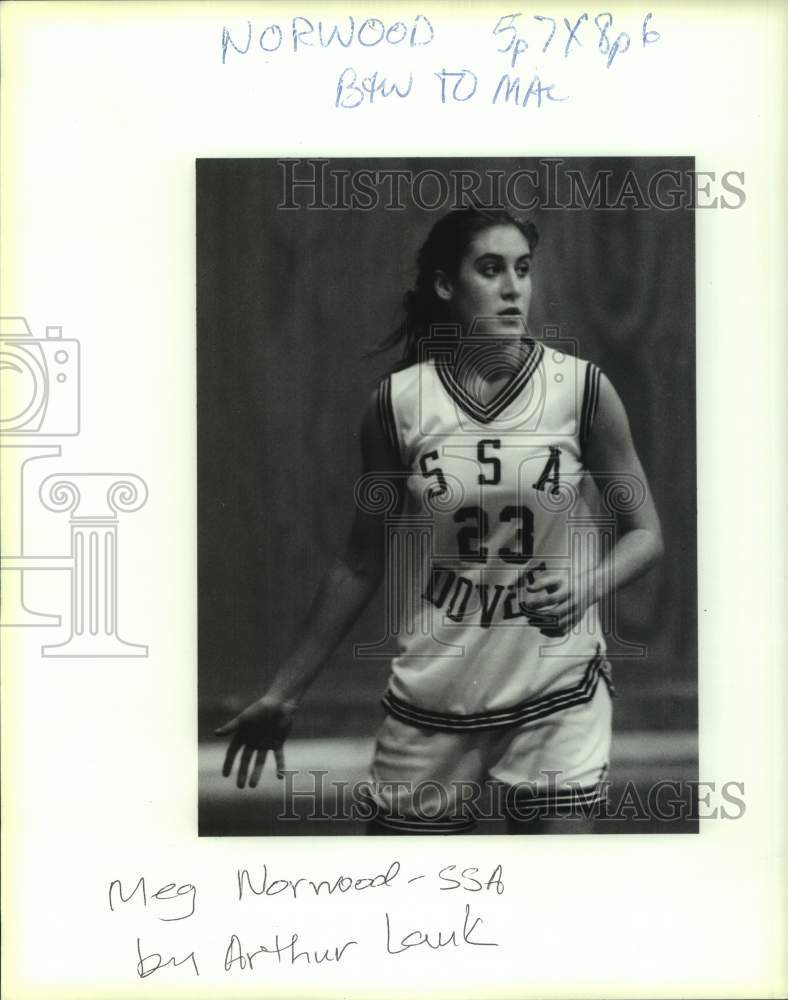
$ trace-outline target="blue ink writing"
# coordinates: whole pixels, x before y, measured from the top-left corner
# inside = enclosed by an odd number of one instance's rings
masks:
[[[518,13],[516,14],[505,15],[499,19],[493,31],[493,35],[510,33],[509,42],[502,48],[498,48],[497,51],[503,53],[507,53],[511,51],[511,57],[510,64],[513,69],[520,55],[528,49],[528,44],[527,40],[519,35],[513,23],[503,24],[502,22],[508,21],[513,22],[515,18],[519,18],[522,14]]]
[[[445,104],[447,99],[447,90],[446,83],[448,78],[453,78],[454,82],[450,94],[452,100],[463,103],[473,97],[476,93],[478,82],[477,76],[470,69],[464,69],[454,72],[443,70],[434,74],[440,80],[441,90],[441,103]]]
[[[491,103],[538,108],[570,99],[562,90],[561,81],[541,82],[549,73],[539,55],[567,59],[580,48],[600,54],[599,64],[610,70],[624,53],[645,48],[661,41],[662,35],[653,25],[653,12],[643,13],[625,30],[619,30],[619,18],[608,11],[557,16],[512,11],[498,16],[491,30],[495,51],[505,56],[509,70],[496,80],[486,80],[472,64],[461,68],[430,67],[438,81],[440,104],[462,104],[471,101],[493,84]],[[349,15],[327,20],[296,14],[278,23],[256,24],[250,20],[223,25],[221,33],[221,64],[231,64],[252,52],[268,65],[276,52],[294,55],[334,50],[410,50],[431,45],[438,35],[429,17],[418,13],[400,21],[371,16],[362,19]],[[343,71],[332,79],[334,109],[346,111],[411,97],[415,87],[418,96],[417,71],[411,71],[410,61],[398,56],[394,67],[360,68],[351,54]]]
[[[514,12],[500,16],[492,30],[496,43],[496,51],[509,56],[510,69],[514,70],[520,58],[529,48],[529,41],[521,30],[522,22],[517,21],[523,16],[522,12]],[[599,52],[606,57],[605,62],[609,70],[617,57],[629,50],[633,37],[625,30],[612,35],[613,15],[609,12],[603,11],[595,15],[593,20],[599,35],[597,47]],[[582,26],[589,21],[589,13],[583,12],[573,20],[565,16],[562,20],[566,33],[563,49],[565,59],[578,47],[583,47]],[[545,27],[546,33],[544,40],[540,38],[532,43],[544,54],[548,52],[557,32],[558,20],[548,15],[534,14],[532,20]],[[650,11],[645,15],[641,27],[642,47],[653,44],[661,38],[660,33],[649,25],[653,15]]]
[[[346,67],[341,73],[337,83],[334,107],[348,109],[356,108],[365,103],[373,105],[376,93],[385,99],[393,95],[403,98],[408,97],[411,91],[413,82],[413,75],[409,72],[406,84],[394,81],[390,82],[384,77],[378,78],[377,71],[359,80],[356,70],[351,67]]]
[[[572,44],[575,43],[580,47],[582,44],[577,36],[577,31],[581,23],[587,21],[588,17],[587,13],[583,13],[576,21],[572,27],[567,18],[563,19],[568,32],[567,42],[566,40],[564,55],[568,57]]]
[[[541,108],[543,100],[547,102],[558,102],[568,100],[568,96],[560,97],[553,94],[554,84],[543,85],[537,73],[532,79],[528,85],[523,96],[521,98],[521,81],[519,76],[511,79],[508,73],[502,75],[498,83],[492,101],[493,105],[498,103],[499,95],[503,94],[503,103],[511,102],[525,109],[531,100],[534,100],[537,108]]]
[[[630,46],[630,36],[625,32],[620,32],[612,43],[608,35],[608,29],[612,27],[613,17],[609,12],[602,12],[595,17],[595,24],[600,32],[599,50],[602,54],[607,55],[607,68],[609,69],[619,52],[626,52]],[[607,18],[604,24],[600,24],[600,18]]]
[[[226,25],[222,27],[221,46],[221,62],[226,65],[229,54],[246,55],[252,47],[252,39],[256,39],[256,47],[266,53],[276,52],[283,48],[284,42],[288,40],[286,48],[294,54],[311,49],[349,48],[354,44],[365,49],[374,48],[381,45],[395,47],[402,45],[412,48],[428,46],[435,38],[435,31],[429,18],[422,14],[416,14],[412,22],[396,21],[388,25],[379,18],[370,17],[358,23],[353,16],[348,16],[343,23],[314,21],[302,15],[294,15],[284,27],[277,23],[268,24],[260,29],[247,20],[243,28],[233,29]]]
[[[648,25],[653,15],[650,11],[644,19],[642,29],[642,43],[644,48],[647,44],[652,44],[659,40],[661,36],[658,31],[648,28]]]
[[[534,19],[538,21],[550,21],[552,26],[549,34],[542,49],[542,53],[546,52],[554,36],[556,28],[556,22],[554,18],[548,16],[534,15]]]
[[[234,42],[227,27],[223,27],[222,34],[222,63],[224,64],[226,60],[228,46],[232,46],[233,49],[240,54],[246,54],[250,48],[252,33],[252,26],[251,21],[247,21],[247,36],[245,46],[242,48]]]
[[[266,52],[275,52],[280,48],[284,37],[281,27],[276,24],[272,24],[263,29],[259,38],[259,47]]]

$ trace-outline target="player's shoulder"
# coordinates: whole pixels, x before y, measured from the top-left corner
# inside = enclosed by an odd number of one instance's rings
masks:
[[[544,364],[564,368],[573,368],[579,372],[584,372],[591,367],[597,367],[594,362],[580,355],[573,349],[573,345],[552,344],[548,341],[543,340],[539,342],[542,348],[542,355]]]
[[[554,345],[543,341],[543,364],[550,374],[548,384],[554,384],[574,393],[578,387],[583,397],[592,396],[598,393],[602,372],[599,366],[593,361],[580,355],[573,349],[573,345]]]
[[[392,380],[403,383],[407,383],[412,380],[416,379],[423,373],[431,369],[431,365],[429,361],[424,360],[418,361],[404,362],[394,367],[387,377]]]
[[[396,368],[380,381],[380,391],[387,394],[393,399],[404,403],[425,386],[425,380],[431,379],[433,372],[433,367],[428,361],[419,361]]]
[[[398,423],[396,413],[401,407],[401,402],[395,403],[395,400],[401,401],[403,397],[403,390],[407,390],[412,381],[416,385],[419,377],[412,372],[419,365],[412,365],[405,368],[396,369],[380,377],[368,395],[362,419],[362,432],[368,435],[381,433],[392,450],[399,453],[399,442]]]
[[[594,424],[599,406],[600,394],[603,378],[602,370],[595,362],[579,354],[572,343],[552,343],[548,340],[542,340],[544,373],[548,399],[552,405],[562,408],[569,408],[578,415],[577,432],[581,448],[585,446]]]

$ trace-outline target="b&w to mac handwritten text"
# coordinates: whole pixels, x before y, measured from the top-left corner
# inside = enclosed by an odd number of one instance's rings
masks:
[[[662,38],[651,11],[634,14],[629,10],[625,16],[591,10],[569,16],[511,11],[492,17],[485,37],[479,37],[477,58],[488,68],[492,56],[498,71],[485,73],[463,50],[464,64],[449,62],[453,50],[450,26],[442,26],[420,12],[403,21],[371,17],[361,19],[350,16],[325,20],[296,14],[282,23],[244,20],[222,25],[216,54],[229,74],[237,67],[256,60],[263,76],[267,67],[287,60],[316,78],[321,56],[346,55],[347,61],[338,74],[328,74],[317,100],[339,111],[350,111],[416,99],[422,105],[463,105],[472,102],[537,110],[581,96],[570,92],[562,78],[562,66],[583,61],[589,73],[613,73],[659,48]],[[430,70],[413,70],[415,60],[424,51],[434,52],[437,60]]]

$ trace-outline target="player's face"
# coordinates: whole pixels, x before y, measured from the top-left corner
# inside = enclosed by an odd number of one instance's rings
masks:
[[[471,242],[454,279],[439,274],[436,280],[436,292],[449,306],[453,319],[468,330],[476,320],[475,332],[516,334],[523,330],[531,299],[531,251],[527,240],[516,227],[509,225],[498,225],[484,231]]]

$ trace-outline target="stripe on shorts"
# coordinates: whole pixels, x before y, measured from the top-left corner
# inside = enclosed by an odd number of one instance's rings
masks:
[[[425,818],[408,818],[392,817],[382,812],[371,821],[380,827],[390,829],[399,833],[438,834],[459,834],[468,832],[474,828],[476,821],[472,818],[442,819],[438,820]]]
[[[607,801],[609,784],[606,779],[607,766],[602,769],[599,782],[592,786],[582,787],[570,784],[563,786],[545,789],[534,788],[530,784],[522,787],[516,785],[510,787],[506,798],[505,807],[507,814],[513,819],[524,821],[539,818],[560,818],[568,815],[594,817],[596,808]]]
[[[593,698],[601,675],[610,688],[610,666],[599,651],[589,663],[582,678],[577,684],[501,710],[468,714],[443,713],[419,708],[395,696],[391,691],[387,691],[382,700],[382,704],[389,713],[402,721],[416,726],[448,732],[483,730],[534,722],[560,711],[587,703]]]

